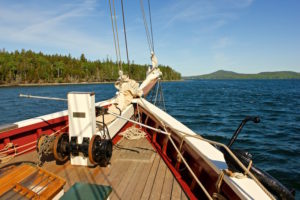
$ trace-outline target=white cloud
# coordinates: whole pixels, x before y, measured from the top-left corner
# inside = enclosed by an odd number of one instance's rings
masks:
[[[222,37],[218,39],[215,43],[214,45],[213,43],[212,49],[223,49],[228,47],[232,45],[232,39],[228,37]]]
[[[208,21],[212,23],[212,27],[218,28],[225,24],[227,20],[228,21],[233,19],[237,17],[237,12],[241,9],[248,7],[253,3],[253,0],[209,0],[211,1],[203,0],[194,1],[188,0],[178,0],[167,6],[167,8],[163,12],[168,13],[164,16],[168,18],[166,24],[167,27],[172,25],[176,25],[177,22],[193,23],[195,22]]]
[[[222,68],[224,68],[222,69],[227,68],[227,69],[230,68],[236,64],[236,61],[234,59],[222,52],[216,52],[215,54],[214,52],[213,61],[213,66],[217,66]]]
[[[14,5],[0,5],[0,43],[3,41],[18,44],[22,49],[23,47],[19,45],[38,46],[43,49],[52,48],[61,49],[67,52],[77,52],[77,54],[83,52],[95,58],[100,57],[100,52],[111,53],[111,42],[100,38],[100,35],[92,34],[88,31],[83,30],[79,24],[81,22],[90,15],[95,15],[96,18],[101,17],[102,13],[96,10],[97,2],[92,0],[86,0],[84,1],[78,1],[71,4],[69,3],[55,5],[55,8],[49,8],[44,5],[38,6],[27,6],[25,1],[23,4],[18,3]]]

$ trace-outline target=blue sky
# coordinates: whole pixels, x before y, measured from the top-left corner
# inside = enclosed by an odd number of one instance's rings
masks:
[[[174,0],[157,1],[152,0],[151,3],[155,50],[160,64],[169,65],[184,75],[193,75],[209,73],[221,69],[245,73],[254,73],[265,71],[291,70],[300,72],[300,1],[296,0]],[[24,49],[31,49],[35,51],[40,51],[50,54],[70,54],[74,57],[79,57],[82,52],[91,60],[110,58],[115,59],[108,0],[0,0],[0,48],[4,48],[9,51]],[[140,7],[139,0],[124,0],[129,51],[129,58],[137,63],[144,64],[150,64],[149,53]],[[122,59],[126,61],[120,4],[120,0],[116,0],[118,26],[121,43]]]

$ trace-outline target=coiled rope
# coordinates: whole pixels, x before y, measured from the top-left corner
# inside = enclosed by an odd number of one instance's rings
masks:
[[[4,148],[0,150],[0,164],[8,162],[15,157],[24,153],[32,150],[36,148],[36,145],[37,141],[34,141],[20,146],[16,146],[16,145],[12,143],[8,143]],[[67,125],[62,128],[50,134],[50,136],[54,136],[56,134],[60,132],[69,126],[70,125]],[[22,151],[18,152],[18,149],[23,148],[27,146],[33,145],[34,143],[34,146],[28,148]],[[14,151],[14,154],[12,155],[8,155],[13,151]]]
[[[146,133],[140,129],[135,127],[136,126],[131,126],[133,127],[127,128],[124,132],[123,131],[121,135],[125,138],[129,140],[136,140],[141,139],[146,137]]]

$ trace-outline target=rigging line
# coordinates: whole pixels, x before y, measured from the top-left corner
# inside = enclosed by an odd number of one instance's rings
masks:
[[[154,53],[154,40],[152,26],[152,22],[151,11],[150,4],[150,0],[148,0],[148,7],[149,11],[150,25],[151,32],[152,44],[152,50]]]
[[[119,61],[118,53],[117,48],[116,40],[115,33],[114,24],[111,5],[111,0],[109,0],[110,11],[111,17],[112,28],[114,40],[114,44],[116,53],[116,57],[119,70],[120,70]]]
[[[113,1],[114,16],[114,17],[116,33],[117,43],[118,47],[119,59],[121,70],[123,71],[122,65],[122,61],[121,56],[119,42],[118,31],[116,17],[116,12],[114,0]]]
[[[126,30],[125,19],[124,9],[123,4],[123,0],[121,0],[122,12],[123,19],[123,23],[124,33],[125,39],[126,53],[127,57],[128,71],[129,71],[128,73],[130,74],[130,63],[128,51],[127,38]]]
[[[140,0],[140,5],[143,17],[143,20],[146,33],[147,40],[150,52],[150,54],[153,50],[152,49],[151,42],[152,44],[149,31],[146,18],[144,9],[143,0]]]

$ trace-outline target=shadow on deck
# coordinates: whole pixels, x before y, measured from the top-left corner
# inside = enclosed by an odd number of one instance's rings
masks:
[[[114,148],[110,166],[104,168],[98,167],[91,168],[82,166],[72,166],[69,161],[62,165],[56,165],[55,161],[45,163],[42,168],[47,170],[65,179],[66,183],[64,190],[66,191],[76,182],[90,183],[111,186],[113,190],[110,196],[111,200],[118,199],[187,199],[187,197],[176,180],[173,175],[164,162],[156,152],[146,138],[143,139],[133,140],[122,139]],[[24,161],[37,161],[37,152],[31,152],[18,157],[12,160],[11,162]]]

